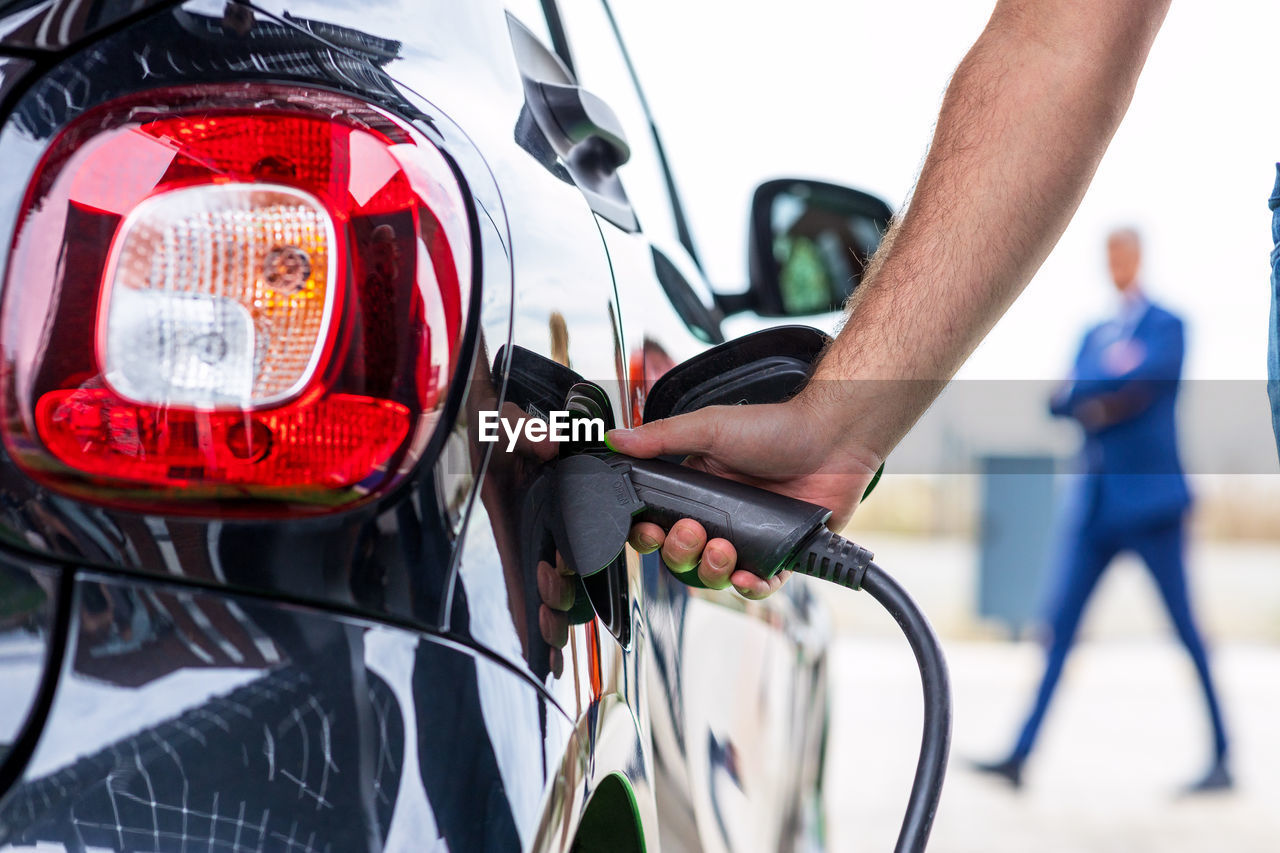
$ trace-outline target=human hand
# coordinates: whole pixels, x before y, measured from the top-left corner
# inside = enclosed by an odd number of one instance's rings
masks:
[[[848,522],[882,461],[873,453],[860,447],[848,434],[848,430],[818,403],[802,396],[781,404],[708,407],[694,412],[650,423],[632,430],[611,430],[608,442],[615,451],[640,458],[689,454],[685,464],[713,474],[757,486],[831,509],[830,528],[839,530]],[[682,518],[667,532],[654,523],[642,522],[632,526],[629,541],[640,554],[660,550],[666,566],[679,575],[696,569],[699,580],[709,588],[722,589],[732,584],[739,593],[750,600],[763,598],[778,590],[790,574],[784,571],[767,580],[736,567],[736,551],[731,543],[723,539],[710,539],[700,522]]]
[[[481,500],[489,514],[504,573],[513,623],[529,655],[539,635],[545,644],[547,670],[558,679],[564,673],[564,649],[569,639],[569,613],[576,600],[576,577],[557,551],[552,562],[538,560],[535,570],[536,591],[529,588],[519,540],[519,507],[512,504],[512,496],[520,494],[546,463],[556,457],[559,448],[549,438],[531,439],[521,429],[513,447],[508,448],[505,443],[495,445],[480,493]],[[500,434],[506,435],[508,426],[513,428],[529,414],[512,402],[506,402],[499,411]],[[525,600],[536,593],[536,616],[526,616]],[[476,418],[472,418],[472,447],[478,463],[481,444],[474,438]],[[525,624],[535,617],[537,625]]]
[[[557,551],[554,565],[546,561],[540,561],[537,566],[537,583],[540,601],[538,620],[540,633],[550,650],[549,668],[557,679],[563,673],[564,661],[562,649],[567,645],[569,637],[569,622],[568,613],[574,605],[576,596],[575,573],[565,563]]]

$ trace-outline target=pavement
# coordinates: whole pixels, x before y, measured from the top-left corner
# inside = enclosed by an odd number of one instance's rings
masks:
[[[1231,542],[1192,540],[1188,557],[1188,582],[1199,621],[1210,644],[1217,642],[1251,642],[1280,644],[1280,542]],[[972,541],[957,537],[907,536],[851,527],[845,534],[876,551],[877,562],[902,582],[923,607],[941,636],[956,639],[992,639],[1006,637],[1008,633],[976,616],[978,550]],[[1089,606],[1080,634],[1087,639],[1140,639],[1167,636],[1170,626],[1153,583],[1138,558],[1124,554],[1107,570]],[[838,588],[817,584],[830,606],[837,628],[843,635],[873,631],[896,634],[896,627],[879,619],[875,609],[852,603]]]
[[[962,542],[925,543],[881,537],[873,544],[936,620],[948,654],[955,699],[955,727],[947,786],[929,847],[930,853],[1192,853],[1272,853],[1280,850],[1280,648],[1267,617],[1280,607],[1280,555],[1273,546],[1200,546],[1193,570],[1193,586],[1218,588],[1201,602],[1230,736],[1237,790],[1227,794],[1179,797],[1179,789],[1207,769],[1210,753],[1209,726],[1191,664],[1175,640],[1140,568],[1117,566],[1116,577],[1106,579],[1085,624],[1084,637],[1071,656],[1020,791],[966,769],[967,760],[1000,758],[1010,747],[1041,672],[1042,651],[1034,641],[1008,641],[972,617],[970,553]],[[839,634],[833,649],[833,715],[826,796],[831,851],[888,851],[893,846],[919,748],[920,690],[913,657],[890,619],[867,602],[836,591],[829,597]]]
[[[998,758],[1009,748],[1039,674],[1041,651],[1031,643],[960,642],[947,644],[956,708],[951,764],[943,800],[933,831],[930,853],[1192,853],[1273,853],[1280,845],[1280,650],[1252,645],[1223,646],[1214,657],[1230,731],[1237,786],[1233,793],[1180,798],[1179,789],[1208,767],[1209,735],[1201,698],[1189,663],[1176,645],[1159,641],[1086,643],[1070,661],[1020,791],[969,771],[966,760]],[[887,851],[893,848],[919,746],[920,694],[913,659],[905,645],[876,637],[839,640],[833,662],[835,720],[830,743],[827,811],[832,851]]]

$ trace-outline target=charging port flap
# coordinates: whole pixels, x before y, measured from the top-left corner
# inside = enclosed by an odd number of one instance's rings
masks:
[[[571,369],[523,347],[512,345],[509,354],[504,346],[494,358],[494,384],[502,388],[502,369],[506,365],[505,399],[526,414],[545,418],[550,411],[565,410],[573,417],[601,418],[607,430],[616,424],[608,396]],[[554,561],[558,543],[565,543],[561,514],[554,511],[560,504],[558,468],[566,464],[572,469],[579,459],[605,464],[582,452],[604,449],[567,442],[561,446],[561,458],[545,466],[523,485],[519,509],[522,569],[529,589],[535,592],[529,596],[527,622],[531,627],[529,643],[541,642],[537,632],[537,562]],[[591,570],[578,570],[574,604],[568,615],[570,624],[583,624],[595,617],[624,646],[629,645],[631,632],[627,568],[624,547],[630,520],[630,514],[618,518],[622,538],[602,537],[593,542],[581,536],[575,548],[591,566]],[[562,557],[571,560],[563,551],[569,546],[561,544]],[[601,562],[591,562],[606,552]],[[572,501],[572,489],[566,496]]]

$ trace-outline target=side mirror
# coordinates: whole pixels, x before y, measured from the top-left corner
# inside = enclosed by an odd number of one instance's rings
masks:
[[[810,180],[786,178],[767,182],[756,188],[752,203],[748,240],[750,289],[744,294],[720,296],[720,305],[726,314],[749,310],[765,316],[795,317],[838,311],[861,280],[863,270],[878,247],[892,220],[892,210],[881,198],[848,187]]]

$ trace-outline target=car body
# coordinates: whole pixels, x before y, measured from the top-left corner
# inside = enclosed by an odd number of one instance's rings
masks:
[[[580,586],[563,646],[540,631],[543,605],[527,548],[530,468],[473,439],[476,413],[511,403],[526,411],[544,406],[515,373],[518,356],[558,364],[607,390],[614,424],[634,424],[651,380],[723,339],[717,300],[702,276],[665,157],[606,4],[598,0],[332,2],[328,0],[93,2],[0,2],[0,229],[6,275],[3,329],[7,448],[0,461],[0,850],[787,850],[819,840],[820,765],[826,721],[824,614],[803,582],[761,603],[684,586],[651,557],[629,551],[589,588]],[[286,502],[195,500],[179,490],[142,494],[104,487],[114,472],[54,481],[18,458],[45,451],[20,433],[22,380],[31,351],[48,362],[102,333],[103,313],[40,278],[83,274],[95,289],[104,265],[76,253],[121,225],[93,206],[66,220],[56,273],[27,263],[27,225],[51,207],[40,192],[52,145],[72,159],[93,145],[102,109],[118,122],[198,90],[202,110],[224,98],[268,111],[324,93],[335,112],[359,101],[441,155],[457,186],[457,223],[471,252],[450,376],[436,376],[440,397],[422,414],[420,451],[375,488],[336,509]],[[612,168],[575,160],[576,132],[548,126],[546,97],[581,86],[606,104],[629,156]],[[83,180],[126,180],[144,159],[124,157],[119,175],[82,172]],[[25,288],[50,301],[45,323],[32,325]]]

